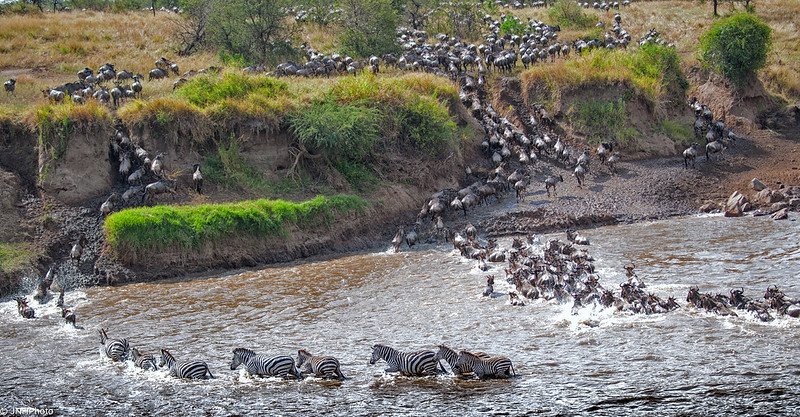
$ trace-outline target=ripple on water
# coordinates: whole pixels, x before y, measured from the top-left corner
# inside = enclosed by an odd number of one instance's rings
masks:
[[[65,302],[78,313],[79,330],[64,326],[54,301],[36,308],[41,318],[30,322],[18,316],[15,301],[0,302],[0,367],[0,386],[9,405],[50,405],[65,414],[100,415],[245,415],[271,410],[283,415],[306,415],[312,409],[335,415],[585,414],[590,415],[695,414],[710,410],[726,415],[797,411],[798,345],[795,341],[800,320],[782,317],[764,324],[750,313],[727,318],[690,308],[684,300],[690,286],[725,294],[732,288],[743,288],[749,297],[760,297],[768,285],[777,285],[790,297],[800,298],[800,283],[795,279],[800,250],[798,223],[703,216],[585,230],[602,286],[616,289],[626,279],[622,266],[633,262],[648,291],[662,297],[675,296],[682,308],[667,314],[646,316],[592,306],[573,311],[571,305],[539,300],[527,301],[524,307],[510,306],[502,264],[485,273],[448,246],[395,253],[391,250],[274,267],[209,278],[68,291]],[[507,381],[476,381],[444,376],[418,379],[384,374],[385,363],[367,364],[373,343],[385,343],[403,350],[433,349],[440,344],[510,356],[519,376]],[[233,347],[250,347],[259,353],[295,355],[300,348],[337,357],[348,380],[331,382],[309,377],[301,381],[251,377],[243,370],[229,370]],[[112,337],[124,337],[147,354],[168,347],[177,358],[199,358],[206,361],[217,378],[210,381],[184,381],[169,377],[166,372],[145,372],[128,363],[115,363],[102,356],[95,329],[105,326]],[[496,298],[481,296],[489,273],[495,275]],[[540,236],[541,242],[563,235]],[[499,239],[501,245],[510,246],[510,239]]]

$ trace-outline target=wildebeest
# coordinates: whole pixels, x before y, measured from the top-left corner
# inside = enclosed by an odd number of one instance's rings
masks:
[[[193,182],[195,186],[195,189],[198,194],[202,194],[203,176],[200,170],[200,164],[193,164],[194,171],[192,177]]]
[[[695,162],[697,155],[697,151],[698,143],[695,142],[690,145],[690,147],[683,151],[684,163],[686,168],[688,169],[689,164],[691,161],[692,167],[695,167]]]
[[[145,188],[145,192],[142,198],[142,205],[150,202],[155,195],[161,194],[169,192],[174,194],[176,185],[174,181],[170,180],[163,179],[156,182],[148,184]]]
[[[550,188],[554,189],[553,190],[553,195],[556,195],[556,186],[558,182],[562,182],[564,181],[562,175],[557,175],[559,176],[551,176],[544,180],[544,182],[548,196],[550,196]]]
[[[7,94],[13,95],[15,90],[16,80],[12,78],[4,82],[4,88]]]

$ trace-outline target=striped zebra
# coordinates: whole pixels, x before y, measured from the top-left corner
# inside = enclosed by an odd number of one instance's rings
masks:
[[[161,359],[158,365],[162,367],[166,366],[169,370],[170,376],[174,376],[179,378],[200,379],[205,379],[214,378],[205,362],[198,360],[177,362],[171,353],[165,349],[161,349]]]
[[[132,359],[133,359],[136,366],[144,370],[150,371],[154,371],[158,369],[154,356],[150,354],[143,355],[139,352],[137,348],[133,347],[131,350]]]
[[[280,356],[270,357],[260,354],[256,354],[252,350],[244,348],[237,348],[233,350],[233,357],[230,368],[231,370],[235,370],[240,364],[244,364],[251,375],[284,377],[291,376],[297,378],[302,378],[302,374],[296,368],[294,360],[289,356]]]
[[[436,375],[439,367],[434,352],[426,350],[406,353],[398,351],[388,346],[377,344],[372,347],[372,357],[369,363],[374,365],[378,359],[384,359],[390,366],[384,372],[399,372],[403,375],[408,376],[415,376]]]
[[[341,380],[345,379],[345,378],[340,369],[340,364],[338,360],[332,356],[314,356],[304,349],[298,350],[297,366],[301,372],[314,373],[316,377],[329,378],[337,378]]]
[[[98,331],[100,335],[100,342],[104,347],[104,351],[105,355],[114,361],[119,361],[127,359],[129,351],[129,345],[126,339],[111,339],[108,337],[105,329],[102,328]]]
[[[506,378],[517,375],[513,371],[512,363],[509,358],[502,356],[491,357],[485,359],[479,357],[472,353],[464,350],[460,351],[455,365],[460,369],[471,369],[479,379],[496,378]]]
[[[436,353],[435,358],[438,363],[442,358],[449,364],[451,369],[454,374],[458,374],[463,375],[470,374],[473,372],[468,368],[461,368],[456,366],[457,361],[458,357],[458,353],[454,350],[445,345],[438,345],[439,349]],[[489,358],[490,356],[483,352],[476,352],[475,355],[481,358]]]

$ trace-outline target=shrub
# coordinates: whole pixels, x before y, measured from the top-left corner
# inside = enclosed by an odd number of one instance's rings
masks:
[[[581,6],[576,2],[572,0],[556,0],[548,11],[549,16],[554,25],[558,25],[566,27],[589,28],[593,26],[593,19],[589,16],[585,14]]]
[[[508,15],[502,23],[500,27],[501,34],[514,34],[522,36],[527,32],[527,27],[518,18]]]
[[[66,151],[70,137],[75,132],[85,133],[99,131],[112,125],[111,116],[107,108],[93,100],[83,105],[78,105],[70,101],[63,104],[44,104],[35,109],[27,118],[30,127],[38,131],[40,147],[46,151],[52,159],[60,159]]]
[[[439,154],[451,143],[456,133],[456,125],[450,118],[447,107],[433,97],[419,96],[406,103],[403,108],[398,110],[398,125],[400,126],[401,138],[407,140],[418,149],[432,156]]]
[[[380,134],[379,125],[382,115],[379,109],[351,104],[340,104],[333,100],[326,99],[300,111],[290,117],[289,124],[292,132],[297,138],[300,144],[313,153],[323,153],[329,160],[334,161],[340,158],[356,161],[361,160],[372,153],[374,143],[378,141]]]
[[[738,86],[745,84],[757,71],[766,65],[767,54],[771,48],[771,34],[772,30],[768,25],[763,23],[755,16],[745,13],[737,13],[715,23],[701,38],[699,50],[699,59],[706,67],[716,69]]]
[[[399,18],[397,13],[392,7],[391,0],[343,0],[341,4],[344,11],[345,26],[346,30],[339,40],[344,53],[358,57],[367,57],[371,55],[378,55],[391,52],[398,52],[400,49],[396,41],[395,32]]]

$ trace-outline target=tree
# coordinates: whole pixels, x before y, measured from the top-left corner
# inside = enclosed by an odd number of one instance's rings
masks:
[[[399,50],[396,40],[395,34],[399,19],[396,11],[389,0],[342,0],[340,4],[344,12],[344,21],[345,33],[341,36],[340,41],[344,53],[356,56],[365,57],[391,52],[395,52]]]
[[[291,51],[291,44],[289,40],[291,29],[286,18],[287,2],[282,0],[211,0],[207,24],[211,41],[217,46],[230,55],[239,57],[248,62],[275,63]]]
[[[753,15],[745,13],[737,13],[715,23],[701,38],[699,53],[699,60],[707,67],[719,71],[738,86],[745,84],[758,70],[766,65],[766,58],[771,46],[771,28]]]
[[[173,22],[175,34],[181,45],[180,55],[188,55],[200,49],[206,44],[208,23],[211,5],[211,0],[183,0],[184,14],[173,17]]]

